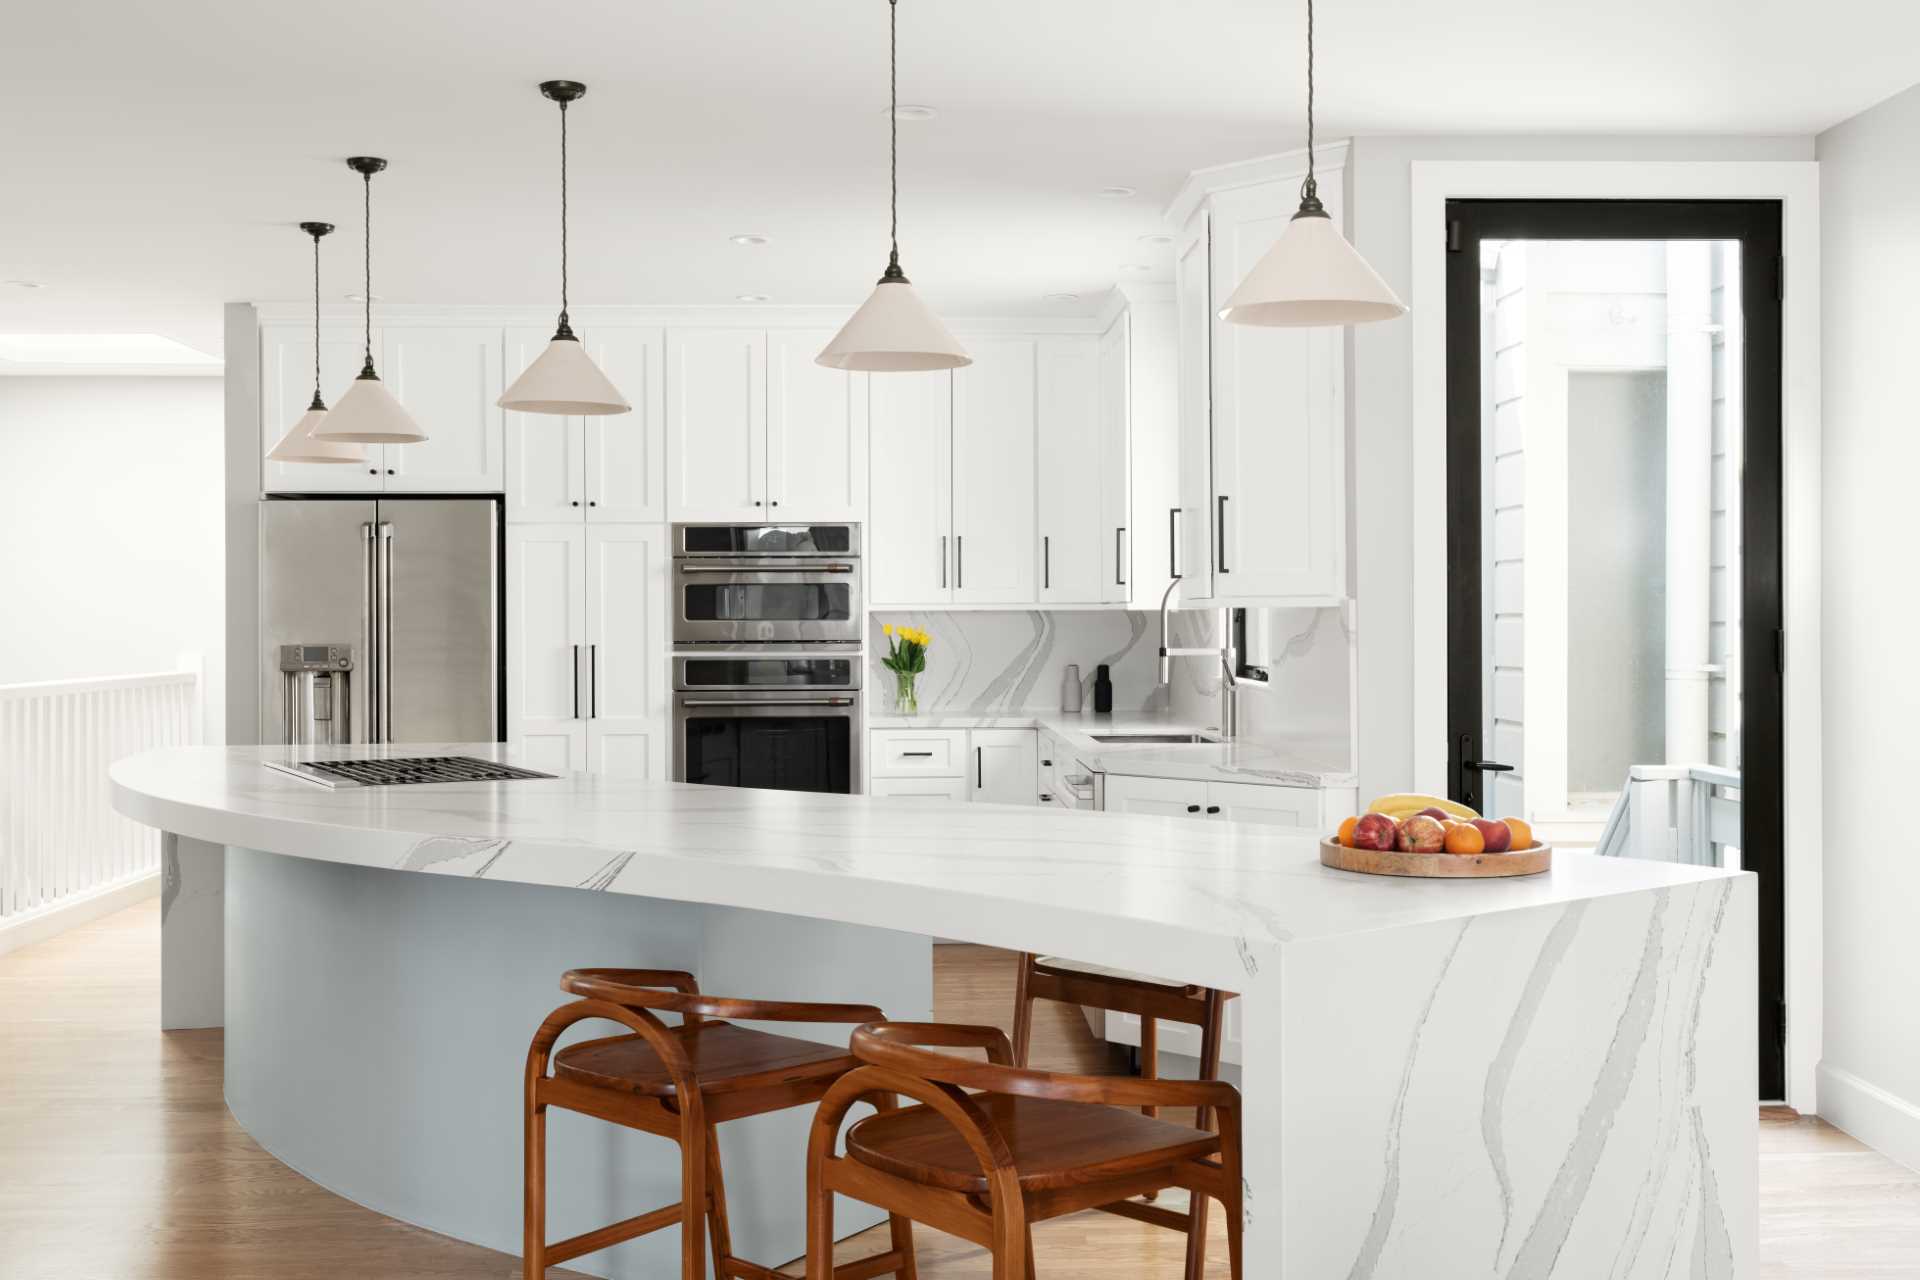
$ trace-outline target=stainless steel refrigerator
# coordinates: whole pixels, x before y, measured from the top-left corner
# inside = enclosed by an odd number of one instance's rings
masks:
[[[503,737],[501,515],[498,499],[412,497],[368,499],[266,499],[259,505],[261,550],[261,742],[314,741],[288,733],[289,723],[313,710],[288,695],[299,675],[290,669],[304,651],[346,671],[336,712],[322,689],[321,714],[342,714],[352,728],[336,740],[360,743],[497,741]]]

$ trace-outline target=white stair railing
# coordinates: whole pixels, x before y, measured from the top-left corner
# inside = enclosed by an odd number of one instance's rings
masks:
[[[154,874],[159,869],[159,833],[122,817],[111,809],[107,772],[112,761],[150,748],[198,742],[199,674],[191,670],[84,680],[0,685],[0,929]]]
[[[1741,844],[1740,772],[1709,765],[1639,765],[1630,768],[1626,785],[1616,801],[1594,851],[1603,856],[1632,857],[1707,866],[1726,866],[1725,851]]]

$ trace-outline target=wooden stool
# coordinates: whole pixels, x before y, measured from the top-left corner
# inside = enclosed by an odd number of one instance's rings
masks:
[[[1068,1075],[1014,1067],[1009,1040],[995,1028],[881,1022],[856,1030],[851,1047],[861,1066],[832,1085],[816,1113],[808,1154],[807,1280],[827,1280],[832,1274],[834,1193],[850,1196],[981,1244],[991,1251],[993,1280],[1032,1280],[1031,1224],[1176,1185],[1223,1202],[1232,1279],[1242,1280],[1240,1094],[1228,1083]],[[1122,1108],[1185,1105],[1218,1113],[1218,1132],[1175,1124]],[[867,1117],[847,1129],[844,1157],[833,1154],[841,1125],[853,1103],[885,1099],[902,1094],[920,1104]],[[986,1050],[986,1064],[913,1046],[970,1046]],[[1204,1236],[1196,1250],[1204,1262]]]
[[[548,1267],[678,1223],[682,1228],[682,1280],[707,1280],[703,1221],[709,1232],[719,1280],[785,1280],[770,1268],[733,1256],[715,1126],[722,1122],[816,1102],[857,1063],[844,1047],[752,1030],[712,1019],[854,1024],[885,1017],[872,1006],[747,1000],[701,995],[693,975],[676,970],[579,969],[564,975],[561,989],[583,997],[550,1013],[532,1040],[526,1065],[524,1271],[525,1280],[542,1280]],[[546,1110],[556,1106],[677,1141],[681,1147],[682,1197],[680,1202],[551,1244],[545,1240]],[[889,1273],[916,1280],[910,1224],[906,1218],[895,1216],[889,1252],[842,1269],[839,1280],[859,1280]],[[572,1044],[553,1054],[560,1033],[576,1022],[594,1018],[620,1023],[631,1033]],[[680,1026],[664,1025],[653,1010],[682,1014]]]
[[[1158,1079],[1158,1022],[1165,1021],[1197,1026],[1201,1032],[1198,1073],[1201,1080],[1217,1080],[1220,1066],[1224,1004],[1234,994],[1188,984],[1167,983],[1119,971],[1021,952],[1016,985],[1013,1049],[1016,1064],[1028,1066],[1034,999],[1046,999],[1140,1016],[1140,1071],[1143,1079]],[[1097,1206],[1104,1211],[1188,1234],[1186,1280],[1201,1280],[1207,1217],[1207,1199],[1195,1195],[1186,1214],[1152,1204],[1127,1199]],[[1196,1113],[1195,1126],[1204,1130],[1210,1123],[1205,1107]],[[1147,1117],[1157,1116],[1157,1106],[1142,1106]]]

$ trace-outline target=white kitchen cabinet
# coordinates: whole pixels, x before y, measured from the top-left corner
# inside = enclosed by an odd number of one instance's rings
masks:
[[[963,729],[876,729],[871,732],[869,742],[869,771],[872,777],[963,777],[967,747],[967,731]]]
[[[581,339],[591,357],[633,406],[628,414],[587,416],[503,412],[506,447],[506,518],[511,522],[586,521],[590,523],[625,523],[665,519],[664,331],[658,328],[598,327]],[[509,384],[547,347],[552,331],[544,327],[508,329],[505,344],[505,384]]]
[[[972,337],[967,342],[975,363],[952,372],[952,470],[953,602],[966,604],[1027,603],[1036,599],[1037,561],[1034,522],[1037,340],[1025,337]]]
[[[1175,602],[1182,607],[1199,607],[1213,598],[1211,518],[1213,471],[1211,412],[1212,380],[1210,350],[1215,323],[1209,253],[1209,218],[1203,208],[1191,219],[1176,249],[1175,267],[1178,385],[1178,457],[1179,477],[1177,510],[1169,515],[1155,512],[1154,536],[1167,538],[1168,553],[1182,582]],[[1144,514],[1140,515],[1143,531],[1147,528]]]
[[[657,524],[601,524],[587,528],[585,550],[585,636],[587,664],[583,688],[588,768],[608,776],[662,779],[667,778],[669,665],[665,611],[670,550],[665,527]]]
[[[1322,791],[1314,789],[1254,784],[1211,782],[1207,784],[1207,802],[1204,813],[1227,821],[1292,828],[1307,831],[1317,830],[1320,820]]]
[[[502,386],[502,330],[493,326],[422,326],[390,326],[382,331],[380,376],[429,438],[414,444],[381,446],[384,492],[502,492],[505,474],[502,411],[495,405]]]
[[[676,328],[667,333],[667,437],[669,518],[676,521],[761,521],[766,515],[767,336],[765,330]]]
[[[1128,311],[1103,338],[1102,394],[1117,399],[1102,411],[1124,416],[1126,476],[1109,475],[1102,495],[1112,502],[1116,482],[1125,486],[1123,559],[1125,584],[1112,599],[1142,610],[1157,609],[1171,579],[1172,513],[1181,506],[1178,353],[1178,323],[1171,288],[1131,300]],[[1123,523],[1118,510],[1107,522]],[[1117,371],[1110,366],[1116,359],[1125,361]]]
[[[1339,328],[1279,328],[1231,324],[1215,319],[1212,326],[1211,366],[1213,593],[1221,602],[1335,602],[1344,596],[1344,509],[1343,330]],[[1290,183],[1264,183],[1220,192],[1211,197],[1211,263],[1214,298],[1225,297],[1280,237],[1298,206],[1298,191]]]
[[[969,801],[968,784],[964,777],[874,778],[869,785],[868,794],[878,797],[910,798],[959,802],[964,803]]]
[[[877,375],[867,380],[870,430],[869,521],[864,546],[869,603],[874,607],[948,602],[952,599],[951,472],[952,400],[949,372]]]
[[[1132,440],[1131,417],[1132,396],[1130,319],[1123,313],[1097,341],[1096,383],[1093,398],[1098,449],[1098,519],[1094,522],[1098,557],[1098,601],[1124,604],[1130,600],[1132,540],[1130,478]]]
[[[559,772],[587,768],[587,722],[583,700],[587,635],[587,529],[579,524],[511,525],[507,528],[506,633],[508,740],[531,768]]]
[[[1104,807],[1106,811],[1165,816],[1202,817],[1207,801],[1207,782],[1194,780],[1154,778],[1109,774],[1105,780]]]
[[[1113,811],[1220,820],[1246,824],[1285,827],[1307,833],[1333,830],[1353,810],[1354,792],[1349,788],[1316,788],[1108,774],[1105,780],[1105,809]]]
[[[260,334],[262,459],[309,408],[314,392],[313,330],[310,323],[264,324]],[[261,491],[275,493],[380,492],[384,483],[384,463],[381,446],[365,446],[369,460],[364,464],[290,464],[264,460]],[[360,333],[330,337],[324,328],[320,352],[322,400],[330,406],[337,403],[362,368],[365,347]]]
[[[812,521],[862,521],[866,514],[868,450],[868,375],[822,367],[814,358],[835,336],[832,330],[771,331],[767,337],[766,490],[769,512],[776,517]]]
[[[1098,603],[1106,598],[1102,582],[1114,576],[1103,493],[1108,457],[1114,452],[1103,438],[1109,423],[1104,413],[1104,352],[1100,341],[1090,336],[1073,335],[1041,339],[1038,355],[1037,475],[1036,479],[1040,560],[1039,601],[1044,604]]]
[[[969,735],[970,759],[968,763],[971,800],[978,802],[1029,805],[1038,804],[1038,795],[1034,786],[1037,769],[1037,731],[1032,729],[973,729]]]

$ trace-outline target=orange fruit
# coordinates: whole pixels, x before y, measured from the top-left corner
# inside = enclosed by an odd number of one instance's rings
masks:
[[[1522,819],[1510,817],[1502,819],[1512,833],[1511,851],[1520,851],[1533,847],[1535,840],[1529,824]]]
[[[1358,816],[1350,816],[1341,823],[1338,831],[1337,840],[1340,845],[1350,848],[1354,847],[1354,833],[1358,820]]]
[[[1447,853],[1458,855],[1474,855],[1484,852],[1485,846],[1484,838],[1479,829],[1470,823],[1461,822],[1449,825],[1445,833],[1444,848]]]

